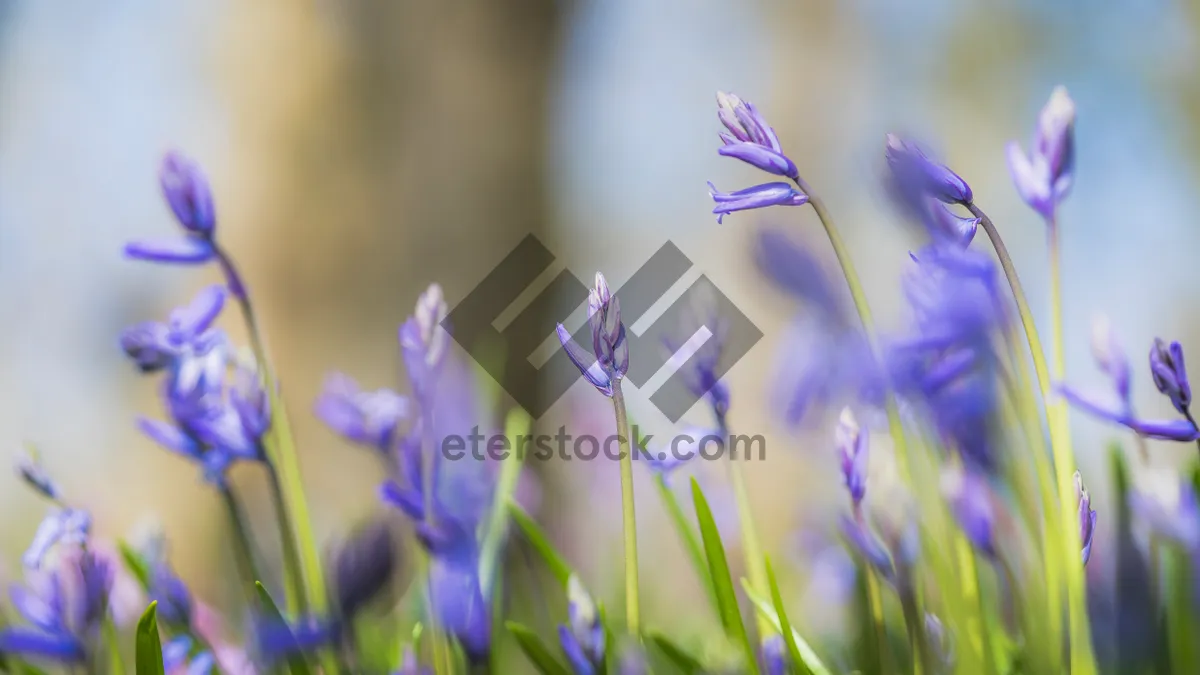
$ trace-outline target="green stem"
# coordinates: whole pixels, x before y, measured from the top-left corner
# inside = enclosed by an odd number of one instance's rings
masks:
[[[1086,592],[1082,563],[1072,552],[1081,550],[1082,545],[1075,517],[1073,477],[1074,466],[1065,402],[1053,400],[1051,375],[1027,299],[1008,251],[991,219],[972,202],[967,207],[980,223],[992,244],[1011,289],[1030,350],[1036,375],[1045,403],[1059,502],[1061,555],[1060,560],[1065,572],[1068,607],[1068,629],[1070,637],[1070,672],[1076,675],[1092,675],[1098,671],[1091,643],[1086,603]],[[1058,287],[1059,263],[1055,243],[1051,261],[1052,288]],[[1052,298],[1053,314],[1061,316],[1061,300]]]
[[[226,487],[220,490],[223,504],[233,533],[235,560],[248,602],[253,605],[257,603],[257,594],[255,583],[260,578],[254,562],[252,550],[251,539],[244,515],[236,496],[230,488]]]
[[[900,592],[899,597],[905,620],[912,662],[912,674],[919,675],[924,673],[935,674],[936,670],[929,651],[923,616],[920,611],[915,593],[910,589]]]
[[[637,540],[632,459],[626,408],[620,385],[620,378],[614,378],[612,400],[615,414],[620,453],[620,468],[625,558],[625,573],[627,630],[636,637],[640,634],[640,623]]]
[[[862,285],[847,249],[823,201],[815,194],[803,178],[796,178],[795,181],[801,192],[808,196],[809,201],[822,225],[836,257],[852,297],[853,303],[863,328],[865,337],[871,349],[877,363],[880,362],[880,350],[874,332],[874,323]],[[907,482],[910,477],[908,463],[907,444],[902,423],[893,393],[890,386],[886,392],[885,406],[897,464],[901,477]]]
[[[278,520],[284,569],[301,569],[301,564],[294,537],[294,533],[284,499],[277,471],[274,466],[268,465],[272,502]],[[284,574],[285,599],[287,607],[302,615],[306,613],[308,605],[300,575]]]
[[[110,613],[106,612],[102,625],[103,637],[109,658],[109,672],[113,675],[124,675],[126,672],[120,650],[120,643],[115,623]]]

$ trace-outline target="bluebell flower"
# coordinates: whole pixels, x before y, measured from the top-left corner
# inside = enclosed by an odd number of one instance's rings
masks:
[[[340,616],[346,619],[354,617],[360,610],[390,586],[396,566],[395,542],[390,528],[383,522],[374,522],[358,531],[338,550],[333,563],[333,574],[335,595]]]
[[[444,517],[434,526],[424,523],[419,524],[417,530],[419,539],[430,552],[429,591],[436,619],[443,628],[459,642],[471,662],[484,662],[490,650],[491,625],[490,606],[483,595],[479,577],[479,554],[473,531],[466,528],[460,523]]]
[[[1082,543],[1081,555],[1082,563],[1086,566],[1090,558],[1097,519],[1097,512],[1091,509],[1090,495],[1084,485],[1080,472],[1076,471],[1074,475],[1074,481],[1078,506],[1078,514],[1080,538]]]
[[[721,155],[737,158],[763,171],[797,180],[799,176],[796,166],[783,152],[776,134],[753,104],[745,101],[733,94],[717,92],[718,117],[729,133],[719,134],[724,144],[718,151]]]
[[[210,187],[201,169],[191,160],[175,151],[165,155],[160,167],[159,178],[163,193],[177,220],[184,230],[184,236],[166,240],[133,242],[126,245],[125,252],[128,257],[153,262],[183,264],[202,264],[217,259],[218,252],[214,242],[215,224],[215,213]]]
[[[1130,367],[1126,356],[1107,321],[1101,318],[1094,323],[1092,347],[1093,354],[1100,368],[1108,375],[1115,394],[1115,402],[1110,402],[1091,392],[1085,392],[1065,384],[1057,385],[1056,390],[1069,404],[1085,413],[1126,427],[1142,437],[1183,442],[1200,441],[1200,430],[1190,416],[1189,410],[1191,394],[1183,359],[1182,349],[1176,342],[1169,346],[1157,339],[1150,353],[1150,367],[1156,386],[1171,399],[1173,405],[1184,415],[1185,419],[1163,420],[1149,420],[1138,417],[1133,408],[1130,396]]]
[[[122,349],[142,372],[149,373],[172,369],[178,364],[180,358],[188,354],[207,351],[213,342],[222,339],[211,329],[225,304],[226,292],[222,286],[214,285],[201,290],[188,305],[172,311],[166,322],[144,322],[126,329],[121,336]]]
[[[1063,86],[1054,89],[1048,102],[1041,111],[1030,152],[1026,154],[1015,141],[1008,144],[1006,150],[1010,173],[1019,194],[1028,205],[1047,219],[1053,219],[1056,207],[1068,194],[1073,183],[1075,105]]]
[[[418,397],[426,396],[445,359],[449,344],[449,336],[443,325],[448,311],[440,286],[433,283],[419,298],[413,315],[408,318],[400,329],[399,336],[403,360],[414,391]]]
[[[400,422],[410,415],[410,407],[408,399],[387,388],[371,391],[363,391],[354,380],[342,374],[335,374],[327,378],[321,395],[316,402],[315,413],[330,429],[350,441],[373,448],[384,454],[391,452]]]
[[[298,653],[309,653],[335,643],[341,635],[342,625],[336,621],[311,617],[306,617],[290,622],[280,620],[274,617],[256,616],[253,625],[254,644],[258,657],[268,665],[275,664],[291,655]]]
[[[577,576],[571,575],[567,585],[568,609],[568,624],[559,626],[558,632],[561,646],[575,675],[595,675],[604,671],[606,634],[596,606]]]
[[[164,672],[169,673],[182,673],[186,675],[210,675],[217,666],[215,656],[209,651],[199,651],[193,656],[194,647],[192,639],[184,635],[173,638],[163,645],[163,656]]]
[[[760,646],[760,652],[762,663],[762,670],[765,675],[785,675],[791,671],[790,656],[782,635],[773,635],[763,639]]]
[[[420,665],[414,651],[411,647],[406,647],[404,651],[399,669],[392,675],[433,675],[433,670]]]
[[[1200,552],[1200,504],[1194,486],[1191,481],[1171,471],[1145,469],[1136,474],[1133,489],[1128,493],[1129,506],[1134,514],[1144,526],[1148,527],[1151,533],[1181,547],[1192,555]]]
[[[783,182],[774,182],[757,185],[730,193],[720,191],[709,181],[709,193],[716,205],[713,210],[718,222],[722,224],[724,216],[738,211],[758,209],[773,206],[801,206],[809,202],[809,197],[791,185]]]
[[[959,470],[943,473],[942,490],[950,505],[951,511],[968,541],[988,558],[995,558],[997,553],[995,533],[996,525],[996,512],[990,488],[984,478],[971,472]]]
[[[1191,392],[1185,365],[1182,347],[1179,342],[1171,342],[1169,347],[1163,340],[1156,338],[1150,351],[1149,360],[1151,374],[1155,385],[1159,392],[1169,397],[1176,410],[1186,416],[1191,403]]]
[[[614,383],[626,375],[629,365],[629,353],[625,327],[621,321],[619,301],[611,292],[603,275],[597,272],[594,287],[590,290],[588,303],[589,321],[593,340],[590,354],[577,344],[561,323],[557,325],[557,335],[569,358],[589,382],[605,395],[611,397],[614,391]]]
[[[886,138],[886,150],[885,155],[892,183],[894,189],[905,195],[927,195],[945,203],[958,204],[966,204],[971,202],[973,197],[971,188],[960,176],[945,166],[931,159],[924,149],[915,143],[901,138],[893,134],[888,134]]]
[[[868,432],[860,428],[850,409],[846,407],[840,416],[835,435],[836,443],[843,479],[853,505],[856,510],[860,507],[866,491],[867,472],[869,449]]]
[[[29,487],[46,498],[53,501],[59,501],[61,493],[56,483],[44,468],[35,449],[31,447],[27,447],[21,452],[15,464],[16,473]]]
[[[85,510],[63,506],[54,508],[45,516],[38,528],[30,545],[22,557],[23,564],[28,569],[34,570],[40,568],[48,553],[52,548],[58,545],[72,546],[81,544],[86,541],[90,533],[92,522],[90,513]]]
[[[636,440],[635,460],[646,462],[650,469],[668,481],[677,470],[700,455],[701,443],[705,443],[705,452],[712,453],[718,450],[715,444],[723,446],[729,434],[717,428],[688,425],[683,428],[668,441],[663,443],[656,443],[647,448],[647,438]]]
[[[717,300],[710,286],[693,287],[691,302],[674,333],[663,340],[669,356],[666,367],[676,372],[690,393],[698,398],[707,400],[718,425],[723,426],[730,402],[730,391],[719,375],[724,348],[728,338],[729,322],[719,314]],[[709,333],[702,343],[696,344],[698,333],[703,329]]]
[[[40,658],[67,664],[79,664],[86,661],[89,649],[97,634],[106,609],[108,596],[112,583],[112,573],[109,564],[88,551],[78,550],[64,557],[61,571],[32,575],[27,586],[15,585],[10,589],[10,598],[15,609],[32,627],[9,627],[0,629],[0,653],[10,653],[32,658]],[[64,589],[64,578],[70,586]]]
[[[844,516],[838,520],[842,535],[850,548],[860,556],[886,580],[893,581],[896,577],[896,570],[891,553],[862,518],[852,518]]]

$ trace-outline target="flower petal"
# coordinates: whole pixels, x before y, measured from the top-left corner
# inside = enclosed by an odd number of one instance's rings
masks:
[[[124,250],[126,257],[151,262],[173,264],[202,264],[213,260],[217,255],[211,243],[201,238],[190,236],[156,240],[144,240],[127,243]]]

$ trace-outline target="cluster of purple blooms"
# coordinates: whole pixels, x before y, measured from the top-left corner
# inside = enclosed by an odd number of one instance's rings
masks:
[[[979,229],[998,242],[968,183],[916,143],[890,134],[885,141],[886,187],[901,216],[922,226],[926,243],[913,253],[901,287],[910,315],[905,328],[883,339],[876,335],[857,294],[854,313],[812,253],[780,229],[762,229],[755,237],[754,255],[762,274],[808,309],[794,323],[781,373],[783,418],[794,424],[840,408],[833,444],[850,506],[838,530],[869,579],[881,579],[900,601],[911,640],[913,669],[935,674],[956,668],[955,627],[925,605],[919,568],[925,551],[917,484],[905,485],[909,502],[885,504],[890,517],[878,517],[869,469],[873,435],[863,423],[887,414],[898,464],[907,439],[918,438],[935,448],[939,499],[969,547],[994,569],[1008,596],[1020,596],[1014,571],[1021,554],[1005,544],[1015,517],[1004,477],[1019,474],[1003,409],[1015,356],[1007,336],[1017,327],[994,257],[971,247]],[[321,659],[323,673],[361,669],[355,621],[396,581],[398,545],[390,523],[378,519],[354,534],[331,557],[328,603],[318,604],[285,582],[296,595],[281,614],[266,591],[239,495],[226,477],[237,463],[256,466],[270,477],[287,565],[297,562],[295,514],[282,494],[286,480],[274,434],[284,415],[277,384],[265,357],[248,288],[218,237],[211,189],[196,164],[172,153],[163,160],[159,183],[183,234],[165,241],[131,243],[124,250],[129,258],[171,265],[217,264],[225,278],[161,320],[137,324],[121,334],[121,347],[138,372],[158,376],[164,418],[139,418],[137,428],[160,446],[196,465],[228,508],[238,563],[252,613],[246,651],[259,668],[310,672],[309,658]],[[427,660],[415,638],[392,658],[395,675],[443,675],[458,653],[467,668],[491,672],[499,591],[483,571],[494,563],[485,544],[497,500],[498,466],[488,462],[445,465],[437,449],[447,437],[467,435],[484,417],[472,371],[453,357],[444,296],[436,283],[423,292],[398,334],[408,396],[388,388],[366,391],[347,375],[330,375],[313,411],[332,431],[378,456],[387,475],[378,490],[381,503],[404,516],[420,547],[422,616],[438,635]],[[16,467],[23,481],[52,505],[23,559],[27,581],[12,587],[10,598],[24,625],[0,625],[0,672],[14,659],[47,661],[99,673],[104,656],[119,664],[113,609],[119,562],[92,542],[90,513],[69,503],[33,453]],[[519,626],[507,626],[541,673],[638,675],[649,671],[649,654],[640,629],[632,480],[622,465],[629,643],[616,650],[605,614],[575,572],[561,574],[567,610],[552,651]],[[1143,439],[1200,442],[1181,344],[1155,340],[1149,352],[1150,377],[1180,418],[1152,421],[1136,415],[1131,402],[1131,365],[1109,325],[1101,320],[1093,331],[1092,354],[1112,387],[1107,398],[1056,381],[1042,391],[1047,412],[1059,397],[1081,411],[1127,428]],[[685,672],[831,672],[790,628],[778,598],[753,646],[720,575],[730,575],[721,542],[704,530],[707,504],[695,483],[700,539],[681,514],[681,530],[731,641],[744,641],[749,656],[744,668],[709,670],[664,637],[654,642]],[[722,154],[782,179],[724,194],[709,184],[718,222],[734,212],[811,204],[838,246],[826,213],[757,107],[724,92],[717,97]],[[121,546],[122,559],[149,601],[163,636],[158,673],[257,672],[223,661],[188,586],[173,570],[160,536],[140,549]],[[1074,103],[1060,87],[1043,110],[1029,152],[1011,143],[1007,160],[1018,194],[1052,229],[1074,179]],[[556,329],[563,348],[584,379],[614,405],[619,435],[628,432],[621,386],[629,367],[629,345],[618,299],[599,272],[587,300],[591,345],[579,346],[561,323]],[[724,325],[713,306],[696,306],[695,324],[713,333],[682,362],[684,380],[708,408],[717,438],[729,437],[730,392],[720,376]],[[1173,500],[1143,489],[1130,495],[1129,506],[1160,537],[1200,554],[1200,508],[1192,483],[1172,480]],[[1099,520],[1079,471],[1073,472],[1072,529],[1080,548],[1069,551],[1072,565],[1089,564]],[[750,514],[741,513],[749,592],[779,594],[769,566],[762,564]],[[252,346],[239,349],[216,324],[229,303],[239,305]],[[683,463],[674,452],[669,461],[648,462],[677,513],[666,478]],[[1005,624],[1021,621],[1019,610],[1008,607]],[[683,343],[671,339],[665,347],[678,357]],[[818,359],[795,347],[808,339]],[[857,282],[838,253],[852,292]]]

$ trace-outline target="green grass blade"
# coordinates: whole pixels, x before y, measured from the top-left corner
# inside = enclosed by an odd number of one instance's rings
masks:
[[[697,532],[693,524],[689,521],[678,500],[664,479],[662,475],[655,474],[655,484],[660,496],[677,532],[683,541],[686,551],[705,590],[712,608],[720,617],[720,607],[709,574],[704,551]]]
[[[651,633],[647,636],[661,652],[685,675],[702,675],[706,672],[702,663],[665,636],[658,633]]]
[[[702,540],[708,563],[709,576],[719,605],[722,622],[727,634],[744,648],[748,673],[758,673],[757,654],[749,639],[739,608],[726,556],[719,532],[706,499],[697,481],[693,478],[691,483],[694,504]]]
[[[150,586],[151,578],[151,572],[149,564],[141,554],[124,541],[119,541],[118,546],[120,554],[127,568],[139,583],[142,589],[148,591]]]
[[[506,540],[508,531],[508,511],[505,506],[513,499],[522,468],[522,458],[518,454],[518,438],[528,433],[531,421],[530,417],[520,408],[515,408],[507,415],[505,433],[513,450],[502,462],[488,522],[481,545],[480,568],[480,584],[485,598],[491,594],[496,577],[499,571],[503,545]]]
[[[510,500],[508,508],[511,517],[543,559],[555,577],[565,588],[573,570],[549,540],[545,533],[521,507]]]
[[[505,625],[507,629],[513,636],[524,653],[542,675],[571,675],[571,671],[556,658],[543,642],[533,631],[518,623],[508,621]]]
[[[799,649],[791,624],[787,616],[782,597],[769,558],[764,558],[765,571],[773,605],[777,615],[779,630],[783,637],[794,668],[803,675],[811,671]]]
[[[804,638],[792,627],[789,632],[800,654],[802,661],[813,675],[834,675],[822,661]],[[743,589],[759,613],[778,630],[783,633],[782,623],[778,614],[771,603],[757,595],[747,581],[743,579],[742,584]]]
[[[136,675],[165,675],[162,648],[157,622],[156,613],[157,602],[151,602],[138,623],[136,631]]]
[[[255,587],[260,607],[265,619],[278,623],[283,629],[287,630],[287,624],[278,607],[261,582],[255,581]],[[289,671],[294,675],[311,675],[312,671],[305,657],[298,652],[294,652],[287,657]]]

